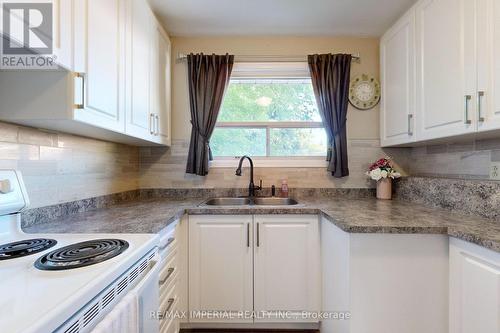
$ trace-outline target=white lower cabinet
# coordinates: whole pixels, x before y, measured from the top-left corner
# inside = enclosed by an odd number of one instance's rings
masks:
[[[265,322],[288,321],[288,318],[280,318],[280,314],[288,312],[294,316],[296,320],[318,322],[314,319],[301,317],[302,311],[317,312],[320,306],[320,294],[319,239],[318,216],[288,215],[256,215],[253,220],[257,238],[254,247],[254,306],[257,313],[264,312],[270,315],[255,320]]]
[[[187,312],[187,254],[187,218],[184,217],[179,220],[171,223],[165,229],[160,232],[159,254],[160,260],[159,286],[160,298],[159,314],[160,318],[160,333],[178,333],[180,329],[180,323],[186,319],[182,316]]]
[[[306,311],[319,311],[320,303],[320,283],[318,215],[212,215],[208,216],[189,216],[189,312],[197,311],[220,312],[235,315],[244,311],[256,313],[255,322],[317,322],[317,319],[297,317],[292,315]],[[201,318],[191,316],[190,323],[210,322],[214,323],[254,323],[253,318]],[[282,311],[280,316],[276,315],[278,311]]]
[[[470,243],[452,238],[450,242],[450,313],[450,333],[500,333],[500,254]]]
[[[240,311],[253,311],[253,259],[251,234],[252,216],[212,215],[210,216],[189,216],[189,306],[191,314],[198,311],[210,311],[214,313],[218,311],[226,311],[235,315]],[[222,318],[209,318],[195,315],[190,318],[190,322],[225,322],[230,320]],[[234,323],[252,321],[243,318],[230,321]]]
[[[321,220],[322,308],[322,312],[337,313],[337,317],[346,319],[330,319],[321,321],[321,333],[448,333],[448,237],[444,235],[410,234],[366,234],[344,232],[326,219]]]

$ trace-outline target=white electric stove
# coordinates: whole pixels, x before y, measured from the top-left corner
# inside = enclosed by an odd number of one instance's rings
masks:
[[[0,332],[44,333],[53,332],[76,333],[90,332],[124,295],[132,291],[147,278],[152,280],[153,291],[148,293],[154,298],[145,303],[151,304],[153,310],[157,303],[154,287],[157,283],[157,273],[158,267],[154,267],[159,236],[147,234],[24,234],[20,228],[20,212],[30,204],[20,173],[12,170],[0,170]]]

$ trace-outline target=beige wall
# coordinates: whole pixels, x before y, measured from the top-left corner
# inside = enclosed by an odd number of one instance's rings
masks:
[[[247,187],[248,178],[234,176],[234,168],[213,168],[207,178],[184,174],[190,132],[188,95],[186,79],[186,66],[184,62],[173,62],[172,116],[173,144],[171,148],[140,148],[140,156],[138,148],[91,139],[8,124],[0,122],[0,168],[17,168],[23,172],[33,207],[37,207],[135,189],[154,187],[174,188],[197,187]],[[212,53],[233,53],[237,55],[302,55],[331,52],[360,53],[362,59],[360,64],[353,64],[352,74],[367,73],[378,76],[378,40],[369,38],[332,38],[328,37],[272,38],[257,37],[251,38],[224,37],[220,38],[172,38],[174,58],[179,53],[199,52]],[[291,187],[369,187],[374,185],[362,174],[370,162],[382,155],[387,154],[394,156],[405,170],[408,150],[395,150],[383,151],[379,146],[378,118],[379,112],[378,107],[368,111],[349,110],[348,122],[349,151],[351,176],[341,179],[335,179],[323,168],[256,168],[256,179],[263,179],[266,187],[278,183],[284,178],[288,179]]]
[[[179,53],[196,53],[200,52],[221,54],[228,53],[238,55],[306,55],[316,53],[359,53],[361,57],[361,63],[353,63],[351,75],[366,73],[379,77],[379,42],[377,38],[331,37],[223,37],[216,38],[201,37],[173,37],[172,42],[172,55],[175,59]],[[173,139],[190,139],[190,119],[187,80],[187,68],[185,62],[173,61],[172,94],[173,98],[172,109]],[[348,113],[348,137],[352,139],[379,139],[379,106],[367,111],[359,111],[350,106]]]
[[[138,148],[134,147],[60,133],[43,131],[31,128],[13,125],[0,122],[0,168],[12,168],[20,170],[23,175],[31,202],[31,207],[38,207],[114,193],[130,190],[138,189],[138,179],[139,159]]]
[[[141,169],[140,187],[145,188],[155,187],[174,188],[199,187],[208,188],[218,187],[223,188],[234,187],[243,188],[248,186],[248,176],[238,177],[234,175],[235,168],[212,168],[208,176],[202,177],[185,174],[187,150],[191,131],[187,79],[187,69],[184,61],[175,61],[173,65],[172,116],[173,142],[171,148],[141,148]],[[379,62],[378,39],[372,38],[330,37],[223,37],[216,38],[207,37],[174,37],[172,41],[174,58],[180,53],[201,52],[223,54],[227,52],[236,55],[276,55],[293,56],[317,53],[360,53],[361,63],[353,63],[352,75],[367,73],[379,77]],[[361,188],[374,186],[363,173],[371,162],[384,155],[392,155],[404,170],[409,151],[403,149],[381,150],[379,143],[379,106],[371,110],[360,111],[350,107],[348,114],[349,159],[351,176],[340,179],[334,178],[323,168],[255,168],[255,179],[263,179],[266,188],[273,184],[280,184],[282,179],[287,179],[291,187],[316,188],[326,187]]]

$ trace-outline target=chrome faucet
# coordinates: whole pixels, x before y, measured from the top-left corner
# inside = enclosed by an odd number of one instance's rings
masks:
[[[240,158],[239,165],[235,172],[236,176],[241,176],[242,174],[242,169],[241,171],[243,161],[245,158],[249,160],[250,166],[250,174],[249,193],[249,197],[254,197],[255,195],[255,191],[257,190],[261,190],[262,188],[262,180],[260,180],[260,186],[255,186],[254,183],[254,174],[253,163],[252,159],[248,156],[245,155]]]

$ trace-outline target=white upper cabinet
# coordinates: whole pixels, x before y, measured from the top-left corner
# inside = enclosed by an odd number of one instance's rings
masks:
[[[473,1],[463,0],[424,0],[416,5],[417,51],[417,94],[416,105],[417,135],[420,140],[425,140],[475,132],[475,107],[472,99],[475,89],[475,46],[474,29],[471,25],[474,20],[474,6]]]
[[[157,133],[161,144],[171,145],[171,64],[171,44],[168,36],[159,25],[156,29],[157,33],[158,47],[157,57],[158,69],[156,73],[158,82],[156,87],[158,104],[157,119]]]
[[[3,71],[0,75],[0,97],[3,106],[0,110],[0,120],[107,140],[137,145],[170,144],[170,43],[167,35],[161,28],[146,0],[62,0],[54,2],[54,53],[61,70],[57,71]]]
[[[73,1],[60,1],[53,1],[53,22],[54,26],[53,31],[53,51],[56,58],[56,62],[65,69],[72,71],[74,66],[74,57],[72,44],[73,40],[73,22],[74,18],[73,13]]]
[[[477,21],[477,34],[478,56],[477,63],[478,73],[476,97],[477,98],[478,130],[483,131],[495,130],[500,128],[500,2],[497,0],[476,0],[478,16],[482,18]]]
[[[320,310],[320,294],[321,290],[320,263],[319,221],[318,216],[290,215],[255,215],[255,234],[256,240],[254,250],[254,301],[255,311],[270,313],[269,317],[259,318],[255,321],[270,322],[288,321],[277,316],[278,311],[288,311],[292,314],[297,316],[297,321],[318,321],[314,318],[304,318],[300,316],[303,311],[315,312]]]
[[[399,145],[444,138],[450,138],[471,133],[500,130],[500,2],[493,0],[421,0],[402,17],[384,36],[381,41],[381,67],[383,91],[381,114],[381,142],[383,146]],[[416,74],[415,99],[412,98],[412,76],[407,74],[406,67],[411,67],[411,47],[407,45],[415,38],[415,58]],[[413,16],[415,16],[415,34],[411,33]],[[412,136],[407,134],[413,132]]]
[[[152,37],[153,30],[152,25],[154,18],[145,0],[130,0],[129,23],[129,42],[127,52],[128,56],[127,71],[129,80],[127,82],[127,91],[126,132],[131,135],[137,136],[144,139],[154,141],[154,119],[151,109],[150,98],[151,80],[150,82],[152,50],[153,46]]]
[[[150,98],[150,109],[152,120],[154,141],[163,144],[170,145],[171,141],[170,128],[171,117],[170,100],[170,59],[171,47],[169,37],[159,24],[154,24],[153,29],[151,53]]]
[[[74,118],[79,121],[106,128],[115,131],[121,132],[125,131],[124,104],[124,84],[125,80],[124,63],[124,49],[125,41],[124,36],[125,2],[121,0],[75,0],[75,16],[75,42],[74,71],[78,73],[77,79],[82,81],[74,87],[78,90],[83,89],[83,93],[79,97],[80,101],[75,102]]]
[[[383,146],[387,145],[408,143],[415,140],[415,31],[415,11],[411,10],[406,14],[382,37],[380,45],[381,59],[381,75],[382,89],[383,93],[381,103],[381,143]]]

